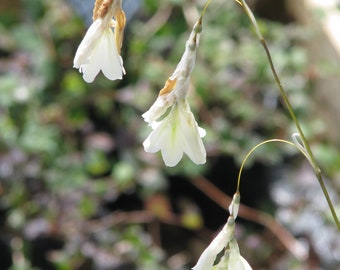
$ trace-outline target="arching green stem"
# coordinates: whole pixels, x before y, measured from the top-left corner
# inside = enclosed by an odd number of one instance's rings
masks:
[[[209,5],[212,0],[207,0],[205,4],[201,13],[200,20],[201,20],[205,13]]]
[[[340,232],[340,222],[335,211],[334,207],[326,187],[324,181],[323,176],[319,167],[315,159],[310,146],[306,138],[298,120],[290,103],[288,97],[284,88],[277,73],[268,47],[263,37],[260,32],[258,25],[254,16],[252,12],[245,1],[246,0],[235,0],[243,9],[249,18],[254,28],[257,37],[262,45],[264,49],[270,65],[271,70],[284,102],[291,117],[295,124],[304,146],[307,157],[311,165],[318,180],[322,190],[332,214],[334,220]]]
[[[252,154],[260,147],[266,144],[276,142],[280,143],[284,143],[292,146],[296,148],[300,151],[302,152],[295,144],[289,141],[284,140],[280,139],[271,139],[262,142],[253,147],[247,154],[243,160],[240,168],[237,181],[237,185],[236,192],[239,193],[240,184],[242,172],[245,165],[245,164]]]

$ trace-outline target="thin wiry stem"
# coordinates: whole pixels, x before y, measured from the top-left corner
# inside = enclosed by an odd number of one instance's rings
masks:
[[[330,197],[324,182],[323,176],[319,167],[315,159],[310,146],[306,138],[299,122],[295,114],[287,95],[285,90],[281,82],[275,67],[268,47],[263,37],[260,32],[258,25],[254,16],[252,12],[245,1],[246,0],[235,0],[243,9],[249,18],[254,28],[256,34],[265,51],[267,57],[270,65],[271,70],[284,102],[291,117],[296,126],[299,133],[307,154],[308,155],[308,159],[312,167],[320,185],[327,202],[332,214],[334,220],[337,226],[340,232],[340,222],[337,215]]]
[[[248,160],[251,155],[260,147],[266,144],[275,142],[276,143],[284,143],[292,146],[297,148],[300,152],[301,151],[295,144],[289,141],[284,140],[280,139],[271,139],[262,142],[253,147],[247,154],[243,160],[240,168],[238,176],[236,192],[239,192],[240,186],[241,177],[245,164]]]
[[[201,13],[201,18],[202,18],[206,11],[209,5],[212,0],[207,0],[205,4]]]

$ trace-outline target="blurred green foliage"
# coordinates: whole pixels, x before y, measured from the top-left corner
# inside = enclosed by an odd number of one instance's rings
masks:
[[[129,269],[187,269],[195,260],[184,243],[177,243],[177,249],[171,250],[164,244],[155,245],[159,221],[144,213],[144,203],[156,194],[160,194],[166,198],[171,178],[179,176],[188,178],[211,173],[214,164],[220,157],[231,156],[239,163],[254,145],[268,138],[288,138],[295,128],[281,104],[279,94],[273,81],[264,52],[252,33],[248,20],[233,1],[214,0],[204,18],[204,26],[190,92],[190,103],[198,122],[208,131],[204,141],[208,154],[208,163],[203,166],[195,166],[186,158],[174,169],[164,168],[161,156],[145,154],[141,145],[150,130],[140,116],[153,102],[168,76],[172,73],[184,50],[184,46],[193,22],[198,18],[189,11],[202,9],[201,1],[144,1],[143,7],[128,24],[122,53],[127,74],[122,81],[112,82],[99,75],[93,84],[86,84],[77,70],[72,69],[73,56],[86,30],[82,21],[65,1],[19,0],[12,16],[4,10],[0,10],[0,204],[2,212],[1,238],[13,249],[12,239],[20,237],[26,244],[41,235],[60,238],[64,247],[48,257],[56,269],[112,269],[124,265]],[[305,52],[299,43],[303,41],[304,33],[300,27],[259,20],[260,28],[270,45],[274,60],[299,118],[311,137],[323,136],[323,126],[310,116],[309,83],[306,73],[307,60]],[[265,147],[257,158],[263,164],[274,165],[295,154],[295,150],[287,147]],[[176,210],[182,215],[176,226],[189,229],[202,226],[199,211],[193,212],[180,207]],[[340,158],[339,152],[329,146],[320,146],[318,152],[324,164],[332,172],[336,171]],[[128,210],[141,211],[142,219],[115,215]],[[17,250],[28,269],[32,255],[23,248]],[[168,17],[157,25],[152,24],[152,16]],[[121,198],[132,194],[135,198],[124,202],[122,208],[118,203]],[[21,261],[14,256],[12,270],[20,268]],[[160,204],[161,209],[168,213],[167,205]],[[171,219],[170,214],[163,218]]]

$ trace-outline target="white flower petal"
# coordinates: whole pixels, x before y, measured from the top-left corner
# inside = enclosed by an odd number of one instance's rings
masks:
[[[236,254],[232,254],[233,252],[234,251],[227,250],[224,255],[221,259],[219,263],[211,268],[207,268],[207,269],[216,270],[252,270],[251,266],[249,264],[243,257],[238,254],[234,252]]]
[[[103,25],[103,20],[98,18],[90,27],[78,49],[74,61],[74,67],[79,68],[79,71],[83,73],[83,77],[86,82],[92,82],[99,72],[101,70],[106,77],[111,80],[122,79],[123,73],[125,74],[121,56],[119,55],[113,33],[110,27]]]
[[[97,39],[99,38],[102,33],[103,29],[102,24],[102,20],[98,19],[92,23],[83,39],[78,48],[75,55],[74,62],[74,67],[78,69],[83,65],[87,63],[89,63],[89,58],[92,52],[92,51],[96,44]]]
[[[182,158],[183,156],[183,152],[181,151],[177,151],[175,148],[171,147],[164,147],[161,151],[162,155],[165,165],[169,167],[173,167],[177,165]]]
[[[162,156],[166,166],[172,167],[177,165],[183,156],[183,150],[178,148],[176,144],[176,132],[172,132],[174,131],[172,127],[171,118],[165,118],[160,122],[156,122],[151,126],[155,129],[152,132],[144,142],[143,144],[145,152],[152,153],[159,152],[157,151],[161,150]]]
[[[119,54],[118,54],[112,30],[109,28],[102,32],[102,35],[98,38],[96,46],[93,50],[89,60],[89,63],[81,66],[81,70],[83,73],[84,80],[87,82],[92,82],[100,70],[102,70],[104,75],[109,79],[114,80],[122,78],[123,71]]]
[[[234,225],[230,224],[232,226],[228,228],[231,230],[231,234],[227,244],[226,245],[227,247],[225,251],[223,256],[218,263],[218,264],[212,267],[205,268],[205,269],[210,270],[252,270],[251,266],[249,264],[240,254],[238,245],[235,238],[234,237]],[[233,223],[235,219],[231,218],[231,223]],[[230,220],[228,218],[228,224]],[[203,268],[199,268],[201,269],[203,270]]]
[[[167,166],[176,166],[183,156],[185,152],[193,162],[197,164],[202,164],[206,162],[206,152],[201,137],[205,132],[200,131],[192,113],[191,112],[186,100],[184,100],[174,104],[167,116],[161,122],[152,122],[151,124],[153,131],[143,143],[145,151],[150,153],[154,153],[160,150],[164,161]]]
[[[187,102],[185,100],[185,104],[180,106],[181,110],[179,113],[180,119],[181,133],[183,136],[181,141],[182,143],[183,150],[194,163],[199,164],[204,164],[206,161],[206,153],[201,137],[205,134],[205,130],[201,128],[199,129],[197,122],[196,122]]]
[[[101,68],[103,73],[107,78],[111,80],[122,79],[123,73],[124,72],[125,74],[125,70],[123,68],[123,61],[117,50],[115,39],[111,29],[107,29],[105,32],[105,39],[106,39],[103,45],[103,54],[100,59],[102,62],[102,68]]]
[[[171,104],[167,101],[167,95],[161,95],[163,96],[158,96],[158,97],[154,103],[147,112],[145,112],[142,116],[146,122],[150,123],[150,124],[160,118],[167,110]]]
[[[155,153],[161,149],[164,142],[164,136],[168,135],[167,134],[164,130],[165,126],[164,127],[164,122],[154,122],[152,129],[153,128],[154,129],[144,142],[143,145],[146,152],[151,153]]]
[[[166,138],[165,136],[165,142],[168,142],[164,144],[161,150],[162,156],[166,166],[173,167],[177,165],[182,158],[183,156],[183,150],[180,146],[179,143],[181,140],[181,133],[177,131],[178,125],[177,127],[175,123],[175,126],[171,127],[169,127],[170,131],[166,131],[168,137]]]
[[[98,74],[101,69],[100,64],[101,52],[102,52],[101,48],[103,44],[102,43],[102,37],[104,36],[100,36],[98,42],[93,50],[91,55],[89,59],[89,63],[81,65],[79,69],[80,72],[83,73],[83,79],[88,83],[90,83],[94,81],[94,79]]]
[[[233,240],[229,242],[230,254],[229,260],[228,269],[233,270],[252,270],[251,266],[249,264],[240,254],[239,248],[237,243],[235,239],[231,239]]]
[[[192,269],[195,270],[208,270],[212,267],[215,260],[217,256],[228,243],[229,242],[234,231],[234,226],[230,226],[229,227],[228,222],[224,227],[219,233],[213,240],[208,247],[204,250],[199,259],[197,263]]]
[[[246,260],[241,256],[240,255],[240,260],[242,267],[241,269],[246,270],[252,270],[252,268]]]
[[[215,260],[218,253],[224,248],[222,247],[219,251],[219,252],[217,252],[211,248],[207,248],[201,255],[197,263],[192,269],[193,270],[209,270],[213,265]]]

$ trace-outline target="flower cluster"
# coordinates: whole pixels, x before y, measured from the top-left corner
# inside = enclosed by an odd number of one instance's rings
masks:
[[[187,97],[190,81],[190,76],[195,64],[197,47],[199,43],[199,37],[201,30],[201,17],[194,27],[186,44],[185,51],[173,74],[169,77],[155,102],[147,112],[142,115],[145,121],[150,125],[153,130],[143,143],[144,148],[146,152],[153,153],[161,151],[163,159],[166,165],[171,167],[176,166],[182,158],[184,153],[196,164],[202,164],[206,162],[206,152],[201,138],[205,136],[205,130],[198,125],[190,109]],[[122,9],[122,0],[96,0],[95,6],[93,12],[93,22],[79,46],[74,59],[74,67],[79,69],[83,76],[84,80],[89,83],[92,82],[99,72],[101,70],[106,77],[112,80],[121,79],[125,71],[122,58],[120,52],[122,45],[124,28],[126,23],[125,13]]]
[[[126,22],[125,14],[122,8],[122,0],[97,0],[93,12],[93,21],[77,50],[74,60],[74,67],[78,69],[83,75],[84,80],[89,83],[92,82],[99,72],[101,70],[106,77],[111,80],[122,79],[123,74],[125,74],[125,70],[123,66],[123,61],[120,52],[122,46],[123,34]]]
[[[171,167],[176,166],[182,158],[184,153],[196,164],[204,164],[206,160],[206,152],[202,140],[206,133],[204,129],[199,127],[191,111],[187,97],[190,83],[190,77],[195,65],[197,48],[202,27],[202,16],[194,26],[187,41],[184,53],[174,72],[167,80],[164,87],[160,91],[158,97],[149,110],[142,115],[143,119],[151,126],[152,131],[143,144],[145,151],[151,153],[161,152],[165,164]],[[126,21],[125,15],[122,9],[122,0],[96,0],[93,15],[93,21],[78,49],[74,59],[74,67],[78,68],[86,82],[92,82],[101,69],[106,77],[112,80],[121,79],[125,72],[120,52],[122,45],[124,28]],[[216,270],[220,269],[239,270],[251,270],[250,265],[240,254],[238,245],[235,238],[235,220],[237,216],[240,202],[240,194],[236,193],[229,208],[230,216],[225,226],[205,250],[192,270]],[[214,267],[214,263],[218,255],[225,248],[225,254]]]
[[[250,270],[252,269],[248,262],[241,256],[237,242],[235,238],[235,220],[237,216],[240,202],[240,194],[236,193],[233,198],[232,202],[229,208],[230,215],[226,224],[223,228],[210,244],[203,252],[200,257],[197,263],[192,269],[195,270]],[[218,255],[225,248],[225,252],[223,256],[220,260],[217,265],[213,265]]]
[[[205,130],[198,125],[190,109],[187,97],[190,81],[190,76],[195,64],[197,47],[198,47],[199,37],[201,30],[201,23],[199,20],[193,28],[189,38],[186,43],[185,51],[173,74],[168,78],[163,89],[161,89],[158,97],[154,103],[147,112],[142,115],[145,121],[151,126],[153,130],[143,143],[146,152],[153,153],[161,151],[163,159],[166,165],[171,167],[176,166],[183,156],[185,152],[191,160],[197,164],[202,164],[206,162],[206,152],[201,138],[205,136]]]

